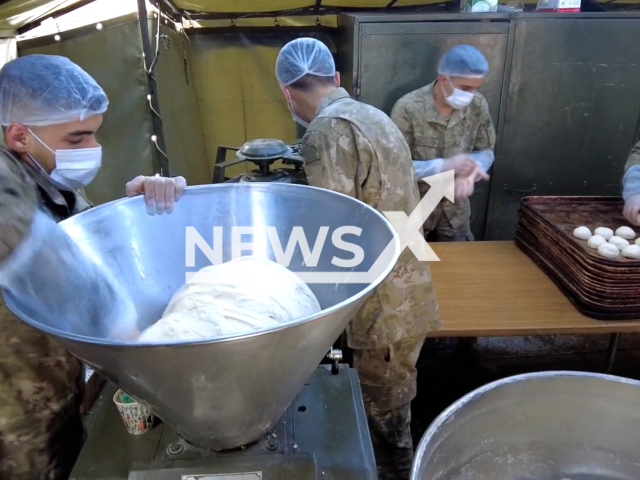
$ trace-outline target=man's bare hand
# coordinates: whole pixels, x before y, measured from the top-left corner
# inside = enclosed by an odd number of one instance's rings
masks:
[[[467,175],[455,177],[454,186],[454,194],[456,198],[468,198],[473,194],[476,182],[480,180],[487,180],[490,178],[478,165],[474,164],[475,168],[470,171]]]
[[[444,160],[442,167],[442,172],[453,170],[456,177],[463,177],[467,176],[473,172],[477,168],[477,164],[471,158],[468,154],[459,154]]]
[[[126,193],[128,197],[144,194],[148,214],[152,215],[172,212],[174,207],[174,202],[178,201],[182,195],[187,185],[185,178],[181,176],[172,178],[156,176],[138,176],[126,184]]]
[[[623,213],[626,219],[631,223],[636,226],[640,226],[640,195],[633,195],[626,200],[624,207]]]

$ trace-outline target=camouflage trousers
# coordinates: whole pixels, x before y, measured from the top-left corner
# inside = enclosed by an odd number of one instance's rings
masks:
[[[359,375],[367,418],[376,460],[379,480],[409,480],[413,458],[413,445],[411,433],[411,401],[417,394],[417,376],[416,363],[426,336],[422,335],[403,339],[386,347],[362,350],[353,349],[353,364]]]
[[[470,220],[468,219],[458,227],[453,227],[446,215],[442,214],[438,220],[432,231],[425,231],[425,238],[432,241],[441,242],[473,241],[474,239],[470,226]]]
[[[7,431],[0,428],[0,480],[68,480],[84,441],[84,430],[78,402],[73,401],[68,407],[51,418],[48,425],[43,425],[43,431],[36,429],[32,419],[26,418],[11,419]]]

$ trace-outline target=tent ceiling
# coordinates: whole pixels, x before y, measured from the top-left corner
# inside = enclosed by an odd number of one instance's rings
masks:
[[[0,30],[16,30],[25,25],[53,14],[57,11],[64,10],[77,4],[82,4],[87,2],[83,0],[11,0],[0,2]]]
[[[323,8],[327,9],[338,8],[365,8],[369,9],[384,8],[388,6],[399,7],[415,6],[433,3],[432,1],[418,0],[296,0],[170,0],[179,9],[194,12],[219,13],[250,13],[292,11],[303,9]]]

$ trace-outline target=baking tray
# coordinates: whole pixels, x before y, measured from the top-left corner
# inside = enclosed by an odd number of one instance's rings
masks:
[[[621,313],[608,310],[604,312],[598,310],[594,310],[588,306],[579,301],[568,286],[568,283],[556,278],[544,259],[537,252],[532,249],[523,241],[517,236],[515,242],[519,248],[541,268],[572,303],[576,309],[586,316],[597,320],[608,321],[612,321],[635,320],[640,318],[640,314],[637,312],[626,313],[626,312]]]
[[[615,259],[608,259],[599,255],[596,250],[589,247],[586,240],[578,239],[572,235],[575,228],[581,226],[587,226],[592,232],[598,227],[602,226],[610,228],[614,231],[621,226],[628,226],[636,232],[636,239],[640,233],[640,227],[631,225],[623,216],[624,201],[619,197],[525,197],[522,201],[522,208],[540,217],[550,227],[565,239],[580,247],[584,253],[590,257],[597,259],[602,263],[617,266],[621,265],[635,267],[640,267],[640,259],[629,259],[621,256]]]
[[[544,259],[550,274],[561,278],[569,284],[569,288],[582,298],[583,303],[602,308],[632,308],[638,312],[640,318],[640,298],[637,287],[632,286],[623,290],[611,286],[599,285],[594,282],[587,282],[580,274],[580,267],[572,264],[568,257],[554,257],[547,254],[541,255],[538,240],[523,228],[519,228],[517,232],[517,238],[526,244],[528,248],[534,251]]]
[[[612,266],[603,264],[596,258],[585,254],[581,248],[571,241],[553,236],[552,232],[540,227],[535,219],[522,217],[519,223],[519,227],[525,229],[532,237],[536,238],[540,249],[539,253],[561,258],[573,267],[580,269],[580,273],[590,282],[595,282],[599,285],[613,287],[622,290],[628,289],[638,295],[637,285],[640,285],[640,268],[628,268],[627,264],[621,268],[620,264]]]
[[[532,259],[552,280],[570,300],[578,310],[589,317],[601,320],[627,320],[640,318],[640,260],[621,257],[610,259],[601,256],[584,241],[574,237],[573,232],[576,227],[584,225],[593,230],[601,225],[615,230],[622,225],[627,226],[636,231],[636,239],[640,233],[640,227],[631,226],[622,215],[624,201],[618,197],[527,197],[522,199],[516,236],[516,245]]]

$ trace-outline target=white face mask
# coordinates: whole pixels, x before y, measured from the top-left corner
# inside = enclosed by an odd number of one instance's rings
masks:
[[[472,101],[474,97],[474,93],[464,91],[454,87],[449,80],[449,83],[453,89],[453,93],[449,96],[445,95],[445,100],[452,108],[456,109],[460,109],[464,108],[469,105]],[[444,94],[444,87],[443,92]]]
[[[293,103],[289,94],[288,90],[283,90],[286,92],[287,104],[292,115],[293,120],[297,123],[304,127],[306,130],[309,126],[309,123],[303,120],[298,116],[297,115],[293,106]]]
[[[51,174],[47,174],[34,157],[30,155],[32,159],[44,174],[48,176],[52,183],[58,188],[64,190],[73,190],[82,188],[86,186],[93,180],[101,166],[102,152],[101,146],[92,148],[53,150],[48,146],[37,136],[29,130],[36,139],[46,148],[54,154],[56,166]]]

